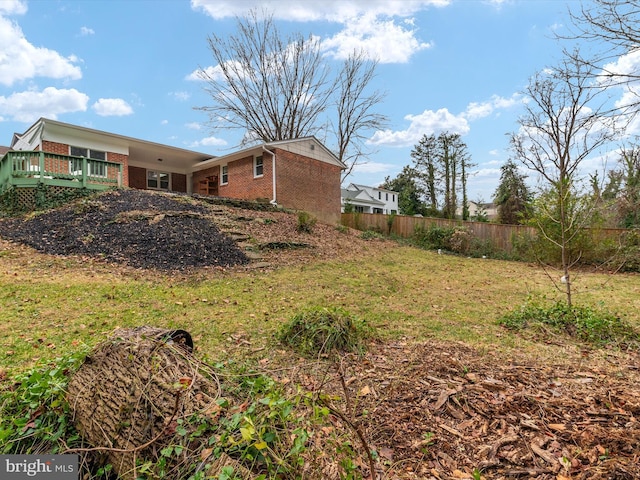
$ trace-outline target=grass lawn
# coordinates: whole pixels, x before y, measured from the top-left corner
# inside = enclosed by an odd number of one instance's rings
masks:
[[[44,256],[27,249],[6,244],[1,254],[0,289],[1,306],[0,367],[6,372],[21,371],[38,361],[50,359],[75,350],[82,344],[95,345],[117,327],[147,325],[185,329],[193,333],[199,353],[213,360],[221,360],[230,355],[247,355],[270,346],[275,330],[299,311],[316,306],[338,306],[367,321],[386,339],[461,341],[481,348],[523,352],[535,357],[555,357],[558,346],[527,342],[496,325],[496,321],[503,313],[519,307],[531,296],[552,300],[563,298],[545,272],[536,266],[504,261],[465,258],[398,246],[369,250],[366,256],[348,261],[315,263],[278,269],[232,272],[217,270],[191,274],[159,274],[124,268],[113,268],[90,259]],[[600,305],[618,314],[633,325],[640,327],[640,278],[636,275],[578,274],[574,280],[575,304]]]

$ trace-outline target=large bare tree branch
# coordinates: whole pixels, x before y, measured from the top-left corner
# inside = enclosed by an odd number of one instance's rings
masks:
[[[383,128],[387,122],[387,117],[374,111],[375,106],[383,101],[385,94],[379,91],[367,94],[367,88],[375,76],[375,70],[378,64],[365,58],[364,52],[355,52],[345,60],[337,84],[339,92],[336,101],[337,118],[335,127],[337,142],[337,155],[348,167],[343,174],[343,180],[352,173],[354,167],[359,164],[361,158],[371,153],[365,149],[365,142],[369,134]]]
[[[284,37],[274,23],[273,16],[263,12],[259,15],[254,9],[245,17],[236,19],[237,33],[225,39],[213,33],[207,41],[216,65],[213,70],[199,69],[199,75],[206,83],[206,91],[211,97],[213,104],[198,108],[208,113],[212,129],[236,129],[244,132],[243,144],[258,141],[266,142],[293,139],[323,133],[322,138],[326,140],[326,131],[336,136],[328,141],[335,146],[335,154],[347,167],[342,179],[350,174],[355,166],[371,152],[366,149],[366,140],[372,133],[386,126],[387,117],[375,112],[375,107],[384,100],[384,94],[378,91],[369,92],[378,62],[368,59],[363,52],[355,52],[346,60],[338,71],[332,71],[328,60],[323,55],[319,39],[313,36],[305,37],[299,34]]]
[[[206,89],[213,101],[212,105],[198,108],[209,114],[211,126],[215,129],[242,129],[247,131],[250,137],[264,142],[291,139],[316,134],[320,115],[326,110],[333,86],[329,79],[329,69],[322,57],[317,38],[298,35],[283,38],[270,15],[259,16],[254,9],[245,19],[237,18],[237,33],[225,39],[213,33],[208,40],[209,48],[217,65],[215,74],[203,69],[199,71],[200,77],[208,83]]]
[[[597,80],[595,87],[606,86],[625,89],[628,94],[625,100],[617,105],[618,113],[634,116],[640,108],[640,61],[626,61],[623,66],[620,62],[621,58],[631,59],[640,52],[640,0],[592,0],[587,3],[581,3],[579,8],[569,11],[572,27],[569,34],[557,36],[560,40],[577,41],[588,44],[589,56],[581,56],[577,50],[565,49],[565,55],[576,63],[590,67],[593,78]]]

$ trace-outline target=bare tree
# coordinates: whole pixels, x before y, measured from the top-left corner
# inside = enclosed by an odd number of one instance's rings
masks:
[[[337,157],[348,166],[343,175],[343,180],[352,173],[354,167],[359,164],[361,159],[371,153],[365,149],[365,142],[367,134],[383,128],[386,124],[387,117],[374,111],[375,106],[383,101],[384,95],[379,90],[367,95],[367,88],[374,77],[377,63],[367,60],[363,52],[354,52],[345,62],[338,78],[338,94],[336,105],[337,117],[336,124],[334,128],[337,140]]]
[[[585,66],[596,81],[594,88],[600,88],[604,86],[624,88],[628,94],[615,105],[618,114],[635,114],[640,108],[640,97],[638,90],[640,83],[640,73],[638,61],[618,62],[624,56],[631,60],[640,50],[640,0],[592,0],[587,3],[580,3],[580,7],[569,12],[574,30],[567,35],[559,35],[560,40],[575,40],[588,43],[589,56],[582,56],[578,50],[565,49],[565,55],[573,60],[573,64]]]
[[[304,37],[300,34],[285,36],[277,28],[272,15],[253,10],[245,17],[236,17],[237,33],[226,38],[213,34],[207,40],[216,65],[213,69],[200,69],[198,74],[206,83],[205,91],[210,95],[213,104],[197,108],[208,113],[212,130],[231,129],[243,131],[245,144],[261,141],[266,142],[293,139],[325,132],[333,125],[334,142],[336,156],[347,165],[346,176],[367,153],[364,148],[366,135],[382,127],[386,121],[386,116],[374,112],[375,107],[382,102],[384,95],[377,91],[369,94],[368,89],[374,77],[377,62],[368,60],[363,53],[353,53],[343,64],[341,70],[333,71],[323,55],[319,38],[314,36]]]
[[[525,104],[525,114],[519,119],[520,131],[511,135],[511,145],[516,157],[528,168],[537,173],[547,192],[543,213],[550,223],[539,222],[541,234],[560,249],[564,290],[570,308],[572,299],[570,270],[578,259],[570,256],[570,246],[583,227],[584,218],[578,214],[579,209],[574,208],[581,164],[618,135],[618,126],[609,106],[610,100],[606,95],[606,90],[592,88],[593,67],[574,61],[579,56],[577,52],[555,68],[535,75],[524,92],[530,101]],[[552,230],[549,225],[556,226]]]
[[[318,38],[299,35],[283,38],[270,15],[259,16],[255,9],[244,18],[237,18],[238,33],[226,39],[213,34],[208,38],[209,48],[217,65],[212,72],[201,68],[198,75],[208,83],[206,89],[213,101],[213,105],[198,108],[209,113],[210,123],[213,129],[239,129],[245,131],[245,141],[260,140],[266,142],[297,138],[314,134],[318,127],[318,119],[327,107],[332,85],[329,79],[329,70],[322,57]]]
[[[596,43],[602,45],[597,57],[602,61],[611,61],[621,55],[637,51],[640,47],[640,31],[638,27],[640,23],[640,0],[592,0],[586,5],[582,2],[579,9],[569,12],[575,30],[572,36],[565,36],[560,38],[578,39]]]

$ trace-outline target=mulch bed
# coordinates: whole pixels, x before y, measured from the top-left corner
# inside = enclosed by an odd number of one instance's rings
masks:
[[[3,238],[29,246],[43,253],[55,255],[85,255],[123,264],[137,268],[168,270],[207,266],[217,266],[226,267],[245,264],[249,261],[244,253],[229,236],[223,234],[207,216],[211,211],[204,205],[182,200],[178,197],[134,190],[124,190],[104,194],[88,199],[77,201],[70,205],[30,217],[0,220],[0,234]]]
[[[63,207],[22,217],[0,219],[0,238],[30,247],[44,254],[81,257],[139,269],[167,271],[189,271],[205,268],[220,268],[245,267],[256,264],[275,267],[321,259],[334,259],[358,254],[367,249],[367,241],[358,238],[359,233],[353,230],[339,235],[334,226],[317,223],[310,234],[298,232],[297,214],[249,202],[226,202],[222,199],[201,197],[136,190],[119,190],[76,201]],[[249,255],[248,248],[258,251]]]
[[[329,393],[349,420],[360,426],[371,448],[377,452],[378,479],[509,479],[520,478],[544,480],[640,479],[640,387],[639,356],[635,353],[619,353],[574,361],[561,360],[556,364],[511,358],[492,352],[479,352],[463,344],[432,341],[423,343],[403,342],[376,344],[365,357],[345,356],[340,360],[344,387],[336,372],[331,382],[326,380],[326,366],[302,364],[281,374],[282,378],[309,389]],[[362,452],[362,447],[354,434],[353,445]],[[347,428],[337,416],[334,420],[340,429]],[[360,466],[367,475],[367,464],[364,458]]]

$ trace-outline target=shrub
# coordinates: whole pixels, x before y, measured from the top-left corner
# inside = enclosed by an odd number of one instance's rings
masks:
[[[345,310],[338,308],[324,308],[316,307],[297,314],[281,328],[277,335],[279,341],[306,356],[315,356],[337,352],[361,352],[365,350],[364,341],[371,336],[372,331],[365,322],[354,317]]]
[[[420,226],[416,226],[412,240],[414,244],[422,248],[435,250],[440,249],[462,254],[468,254],[471,250],[474,237],[470,230],[463,226],[447,227],[441,227],[432,225],[427,228]]]
[[[636,332],[633,327],[618,316],[604,310],[586,306],[569,306],[564,302],[557,302],[550,306],[546,307],[534,301],[529,301],[517,310],[505,315],[498,320],[500,324],[511,330],[520,331],[528,329],[544,332],[548,330],[555,333],[564,334],[584,342],[599,345],[606,344],[625,347],[633,345],[637,347],[640,340],[640,333]]]
[[[344,234],[348,233],[349,232],[349,228],[346,226],[342,224],[337,224],[336,226],[336,230],[341,233]]]
[[[471,245],[473,237],[472,233],[468,229],[464,227],[455,227],[448,241],[449,245],[451,251],[462,254],[467,254],[470,250]]]
[[[610,248],[610,254],[605,264],[611,270],[626,272],[640,272],[640,229],[636,228],[627,231],[621,235],[618,243]]]
[[[371,229],[364,231],[360,234],[360,238],[364,240],[373,240],[380,239],[384,238],[383,234],[375,230]]]
[[[298,216],[297,231],[300,233],[312,233],[313,228],[317,222],[317,219],[306,211],[298,211]]]
[[[34,368],[16,377],[13,388],[0,392],[0,454],[31,454],[45,451],[54,454],[68,447],[73,447],[79,445],[79,437],[72,423],[70,410],[65,398],[69,375],[79,367],[87,352],[81,352],[71,356],[57,359],[49,364]]]
[[[414,234],[412,238],[416,245],[422,248],[429,249],[442,249],[449,250],[449,240],[453,232],[453,228],[440,227],[433,225],[428,228],[419,225],[414,229]]]

